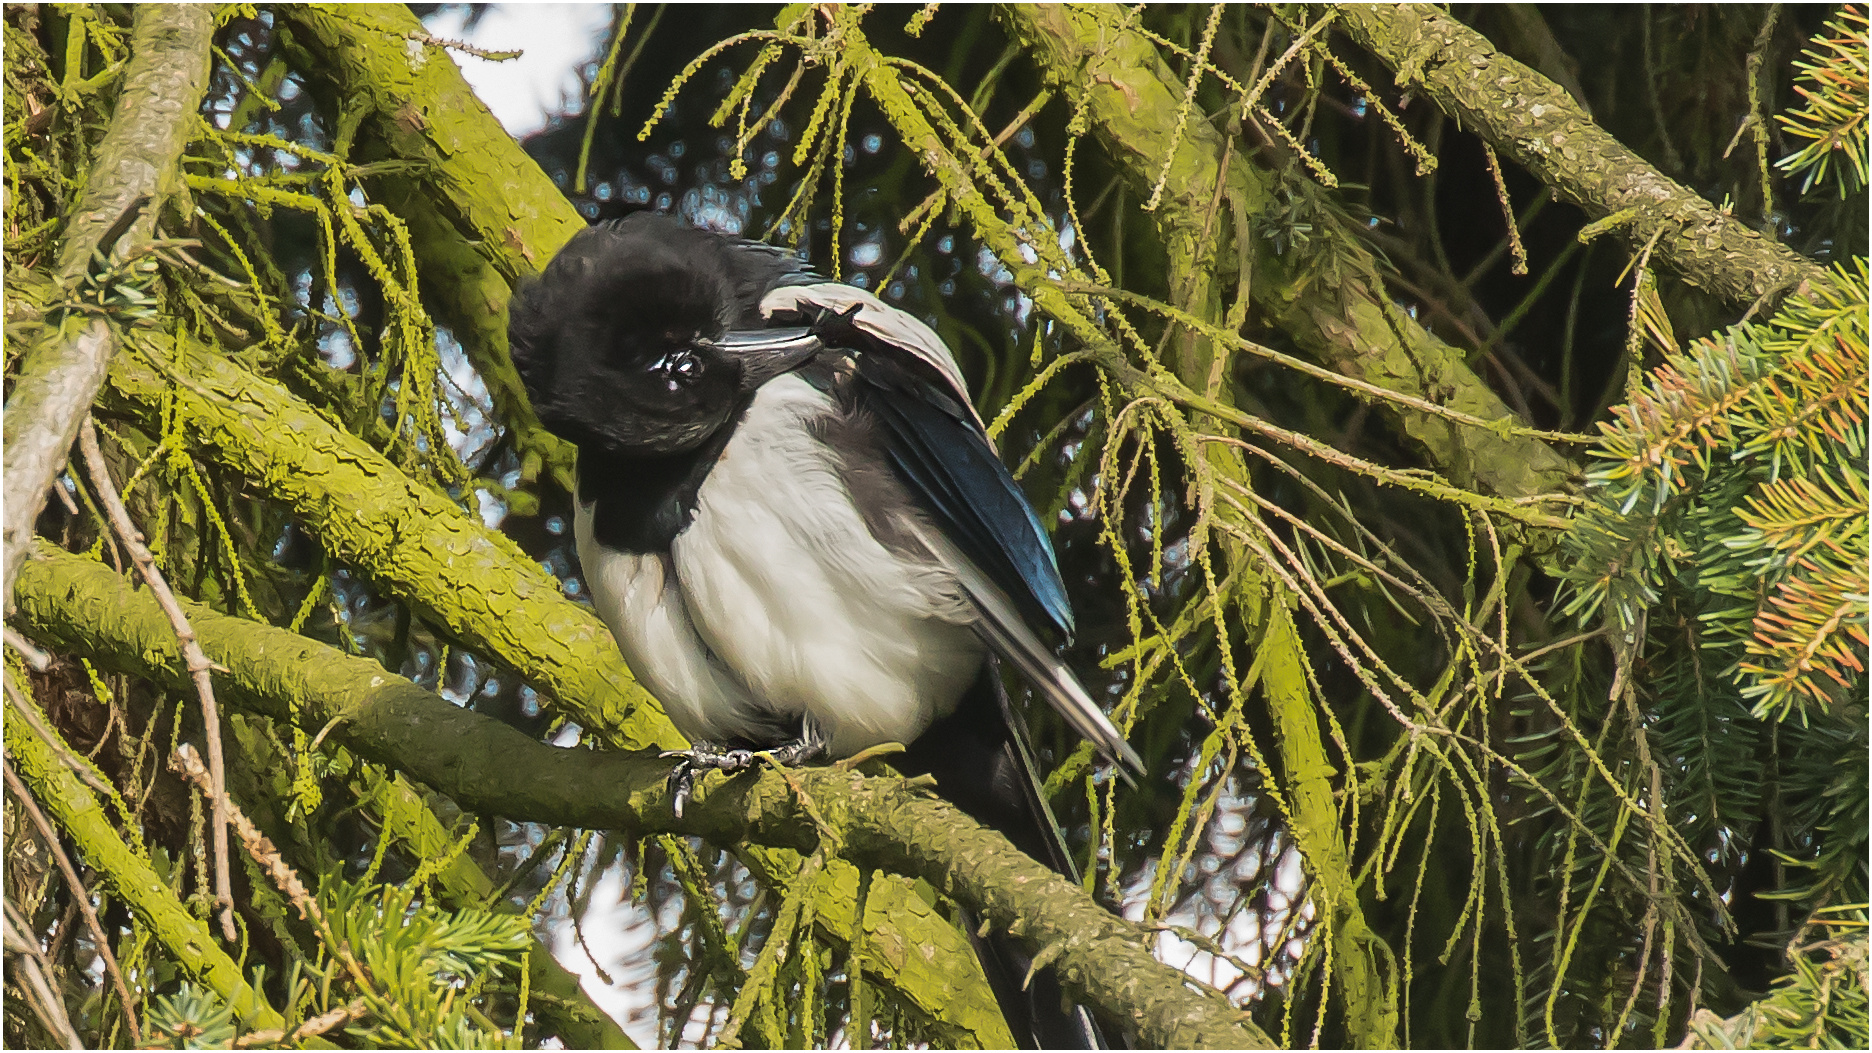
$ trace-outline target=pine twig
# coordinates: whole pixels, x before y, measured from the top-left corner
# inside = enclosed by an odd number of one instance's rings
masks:
[[[214,666],[204,653],[187,618],[158,568],[142,534],[135,528],[121,500],[99,448],[95,426],[88,416],[80,426],[79,445],[99,503],[103,505],[109,522],[171,624],[180,643],[187,670],[199,696],[205,727],[211,784],[207,789],[213,807],[211,838],[215,869],[216,899],[224,937],[231,942],[239,938],[234,924],[227,834],[228,814],[224,758],[218,710],[210,673]]]
[[[6,787],[11,790],[49,850],[65,879],[69,890],[92,935],[99,955],[120,1000],[133,1043],[141,1045],[141,1031],[132,1000],[121,970],[90,899],[89,891],[83,883],[51,824],[8,762],[0,759],[0,767]]]

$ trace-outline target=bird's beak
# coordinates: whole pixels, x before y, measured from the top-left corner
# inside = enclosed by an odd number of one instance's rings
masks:
[[[815,355],[824,345],[808,328],[792,328],[730,331],[710,344],[725,357],[740,362],[742,366],[742,388],[744,392],[754,390],[769,380],[797,368]]]

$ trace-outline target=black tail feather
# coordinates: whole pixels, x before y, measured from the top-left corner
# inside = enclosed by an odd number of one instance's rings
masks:
[[[1040,786],[1024,740],[1013,718],[994,660],[990,659],[954,714],[937,723],[894,761],[908,775],[934,775],[939,793],[976,820],[1004,834],[1017,847],[1075,883],[1079,871],[1040,792]],[[1001,931],[971,938],[1016,1042],[1023,1048],[1058,1049],[1111,1048],[1092,1014],[1066,999],[1052,968],[1041,969],[1026,983],[1034,959],[1016,939]]]

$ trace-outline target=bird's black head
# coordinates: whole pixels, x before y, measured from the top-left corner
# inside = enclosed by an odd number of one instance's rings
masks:
[[[736,327],[761,325],[758,302],[764,283],[751,282],[737,243],[714,233],[687,228],[669,217],[643,213],[580,231],[552,260],[539,280],[522,286],[509,307],[510,349],[539,419],[548,430],[583,447],[614,455],[639,456],[681,453],[695,448],[732,419],[754,387],[809,358],[817,343],[778,335],[751,339]]]

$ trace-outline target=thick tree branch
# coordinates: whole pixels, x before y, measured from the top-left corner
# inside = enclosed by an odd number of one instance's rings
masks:
[[[564,598],[559,581],[514,544],[429,486],[414,481],[362,440],[341,430],[274,382],[256,376],[208,348],[183,338],[179,362],[157,369],[166,353],[132,343],[113,368],[106,405],[136,418],[147,430],[158,433],[165,401],[170,404],[191,448],[290,507],[299,524],[314,534],[333,556],[354,566],[375,584],[469,647],[499,660],[552,695],[560,709],[624,747],[665,749],[683,745],[657,703],[631,678],[608,631],[595,615]]]
[[[311,4],[283,6],[279,13],[290,24],[295,42],[310,52],[320,72],[344,93],[345,107],[362,107],[345,118],[364,121],[394,157],[425,163],[423,179],[433,199],[509,280],[538,271],[585,223],[551,179],[512,140],[467,83],[446,50],[434,42],[407,8],[399,4]]]
[[[1439,9],[1426,4],[1383,5],[1337,4],[1338,22],[1354,40],[1395,71],[1398,85],[1422,89],[1447,113],[1596,218],[1620,215],[1629,240],[1641,246],[1656,239],[1655,253],[1690,284],[1703,288],[1739,309],[1760,304],[1765,311],[1799,285],[1823,280],[1823,269],[1725,215],[1698,194],[1674,182],[1593,122],[1560,86],[1497,50],[1488,40]]]
[[[1163,61],[1156,45],[1128,27],[1124,9],[1108,5],[1012,5],[1000,7],[1000,19],[1053,84],[1084,107],[1093,129],[1140,196],[1148,194],[1165,170],[1166,150],[1175,147],[1155,217],[1167,252],[1205,260],[1215,256],[1218,232],[1209,221],[1218,185],[1239,196],[1250,216],[1282,210],[1276,178],[1235,154],[1224,173],[1224,138],[1204,119],[1192,118],[1180,136],[1172,134],[1185,86]],[[1513,412],[1465,363],[1464,355],[1391,307],[1370,253],[1350,237],[1337,236],[1335,219],[1316,208],[1320,239],[1332,243],[1304,262],[1296,251],[1279,252],[1269,239],[1253,240],[1251,298],[1260,315],[1290,335],[1305,354],[1347,375],[1490,421],[1513,418]],[[1521,497],[1563,489],[1575,468],[1539,439],[1454,424],[1444,417],[1387,407],[1387,411],[1430,462],[1460,485],[1476,485],[1502,496]]]
[[[535,457],[560,485],[570,488],[572,448],[539,428],[506,352],[505,310],[513,279],[536,271],[584,222],[553,182],[486,111],[444,50],[424,43],[412,53],[412,42],[427,39],[419,22],[402,5],[348,5],[330,8],[299,6],[282,11],[307,58],[332,79],[360,126],[359,149],[425,163],[423,174],[374,179],[373,192],[410,225],[413,246],[423,263],[425,302],[452,328],[489,384],[502,419],[512,428],[524,462]],[[857,946],[859,960],[939,1026],[988,1048],[1010,1044],[1004,1021],[965,938],[907,880],[881,875],[870,888],[862,940],[854,914],[855,869],[834,859],[821,880],[814,910],[820,930],[835,943]],[[783,888],[799,861],[791,852],[754,847],[743,858]],[[625,729],[625,742],[649,745],[675,735],[661,717],[642,710],[644,726]],[[607,635],[595,650],[582,650],[573,667],[598,669],[617,660]],[[579,710],[581,723],[607,734],[615,717]],[[444,577],[429,584],[441,594],[471,586],[476,580]],[[470,162],[480,175],[463,175],[462,162]],[[532,676],[511,654],[503,659]]]
[[[61,249],[58,274],[68,287],[83,279],[96,251],[111,254],[114,245],[101,243],[127,215],[141,209],[128,233],[114,241],[129,248],[150,239],[163,201],[180,187],[177,163],[193,131],[195,115],[207,83],[213,9],[205,4],[146,5],[136,9],[123,89]],[[65,343],[56,339],[27,353],[5,407],[4,472],[4,581],[0,583],[0,601],[10,596],[18,565],[30,546],[49,487],[66,460],[79,425],[103,381],[115,343],[106,321],[94,318]]]
[[[281,9],[309,63],[329,79],[360,128],[360,149],[420,164],[420,174],[379,177],[371,182],[374,192],[410,226],[413,246],[423,263],[423,299],[462,342],[490,390],[501,418],[512,429],[528,480],[543,466],[561,486],[570,490],[574,448],[539,427],[507,350],[506,307],[514,279],[537,272],[586,222],[550,178],[504,130],[473,91],[446,50],[434,45],[408,7],[395,4],[295,5]]]
[[[454,706],[366,659],[351,657],[299,635],[190,604],[189,615],[211,657],[228,670],[219,681],[230,704],[313,730],[337,721],[332,737],[365,758],[399,769],[453,798],[465,809],[562,826],[694,834],[727,846],[748,842],[806,852],[832,837],[851,861],[923,879],[1048,955],[1070,992],[1125,1019],[1148,1045],[1175,1048],[1266,1047],[1268,1040],[1217,992],[1198,990],[1181,972],[1154,959],[1133,927],[945,802],[908,788],[904,781],[827,768],[735,778],[705,789],[679,822],[671,810],[667,785],[669,762],[647,754],[548,747],[490,718]],[[50,646],[181,690],[188,683],[185,661],[159,608],[108,567],[48,547],[20,574],[19,619],[29,635]]]
[[[61,760],[53,745],[40,739],[19,720],[4,721],[5,746],[21,778],[60,827],[68,833],[91,866],[106,877],[115,892],[146,925],[180,966],[215,991],[247,1026],[255,1029],[282,1026],[281,1017],[246,982],[238,965],[216,945],[208,928],[185,909],[177,895],[150,865],[119,837],[96,797]],[[176,690],[187,690],[188,678],[173,634],[161,612],[147,596],[137,596],[137,602],[152,617],[147,626],[164,636],[162,647],[175,656]],[[22,578],[36,576],[37,567],[22,570]],[[81,620],[95,612],[76,612]]]

